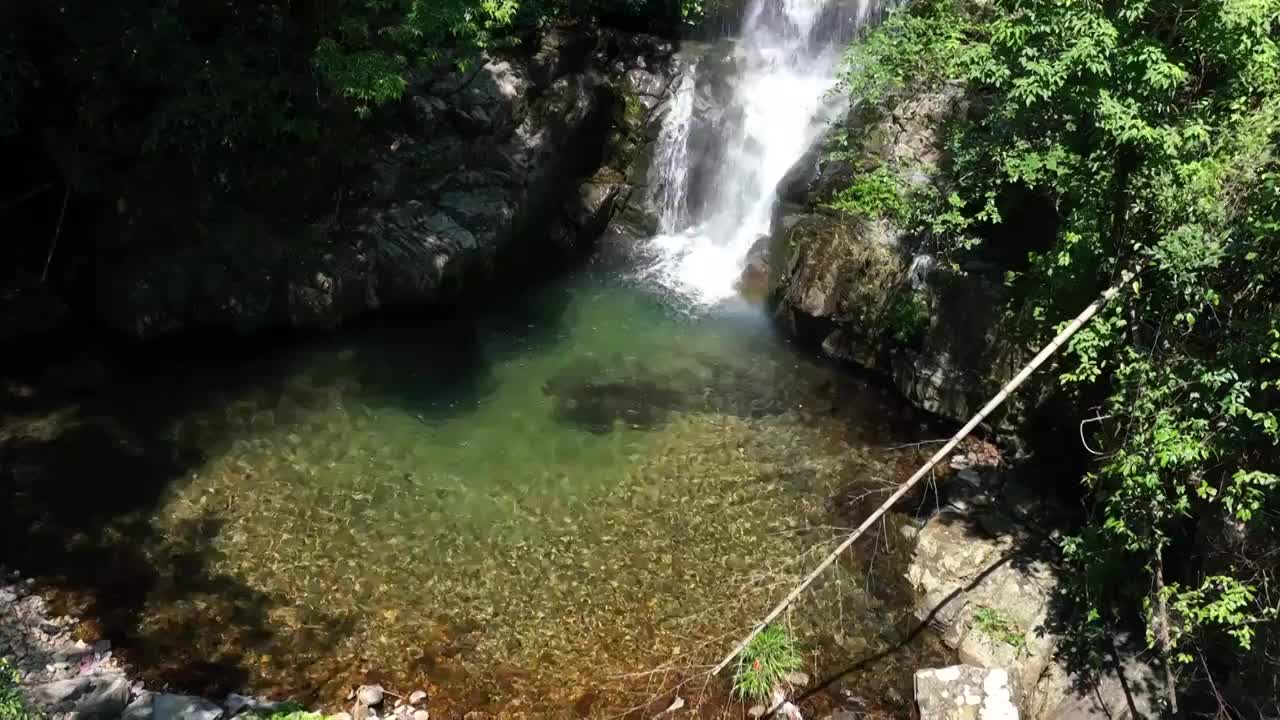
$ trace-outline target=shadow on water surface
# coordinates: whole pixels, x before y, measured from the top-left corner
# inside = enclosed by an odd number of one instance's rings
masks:
[[[476,406],[492,384],[472,320],[455,317],[407,327],[403,323],[370,325],[336,337],[182,337],[140,345],[110,341],[50,357],[8,352],[0,371],[0,555],[0,563],[34,578],[55,609],[85,619],[87,634],[109,639],[151,684],[215,696],[242,689],[267,666],[297,679],[293,686],[275,689],[301,697],[326,683],[333,670],[325,661],[335,642],[351,634],[351,619],[294,608],[290,598],[274,596],[216,568],[223,555],[217,538],[227,529],[215,506],[168,524],[158,520],[166,501],[191,481],[203,465],[258,422],[287,422],[289,412],[309,402],[289,382],[297,371],[297,349],[312,350],[354,336],[364,343],[353,359],[362,368],[367,401],[391,403],[438,418]],[[239,397],[250,389],[276,410],[232,419]],[[326,371],[309,365],[310,383],[322,387],[352,374],[351,364]],[[180,422],[194,415],[207,419],[196,427]]]
[[[186,372],[195,357],[208,357],[208,346],[192,352],[150,346],[105,374],[97,387],[68,393],[60,379],[31,364],[11,363],[0,370],[0,497],[0,562],[36,578],[55,608],[86,619],[89,634],[107,638],[154,683],[214,694],[243,688],[249,676],[246,667],[300,645],[297,631],[281,626],[271,615],[282,602],[211,568],[218,555],[214,540],[222,529],[220,520],[208,514],[161,530],[152,520],[167,495],[189,480],[191,471],[206,459],[207,447],[231,440],[215,428],[197,445],[172,436],[172,420],[216,402],[237,383],[221,377],[216,386],[198,372]],[[307,619],[316,630],[306,645],[322,649],[325,636],[341,636],[342,624],[328,617]],[[261,384],[270,373],[260,373],[252,381]]]

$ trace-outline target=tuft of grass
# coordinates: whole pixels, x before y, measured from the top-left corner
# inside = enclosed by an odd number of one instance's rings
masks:
[[[915,348],[921,344],[928,330],[930,315],[930,309],[921,293],[907,288],[896,294],[886,309],[886,328],[895,341],[901,346]]]
[[[783,683],[787,675],[802,668],[803,660],[794,638],[783,628],[772,625],[767,627],[752,640],[739,656],[737,668],[733,678],[733,692],[740,700],[764,701],[768,699],[773,689]]]
[[[994,640],[1010,645],[1020,652],[1028,651],[1026,638],[1024,633],[1015,622],[1005,616],[998,609],[983,606],[976,609],[973,616],[975,625],[979,630]]]
[[[0,658],[0,720],[40,720],[42,717],[40,713],[31,708],[23,696],[18,686],[19,675],[17,671],[11,664],[7,658]]]

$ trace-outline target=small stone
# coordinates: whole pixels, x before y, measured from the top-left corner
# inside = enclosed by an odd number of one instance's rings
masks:
[[[412,692],[408,699],[411,705],[418,705],[426,702],[428,696],[426,692],[422,690]]]
[[[228,715],[233,717],[239,714],[246,709],[253,711],[259,710],[265,705],[275,706],[275,703],[261,703],[251,696],[242,695],[237,693],[229,693],[222,704]]]
[[[800,687],[807,686],[810,682],[810,676],[806,673],[798,671],[794,671],[786,675],[784,679],[790,685],[794,687]]]
[[[412,715],[413,720],[430,720],[430,713],[426,710],[420,709],[414,711]]]
[[[202,698],[197,697],[168,694],[160,694],[155,697],[152,704],[154,720],[219,720],[225,714],[222,708]]]
[[[357,696],[360,703],[366,706],[374,706],[379,704],[383,701],[384,695],[384,689],[379,685],[368,685],[361,686],[357,693]]]
[[[919,529],[907,524],[899,526],[899,533],[905,540],[910,541],[914,540],[919,533]]]
[[[761,718],[766,712],[766,708],[762,705],[754,705],[747,711],[747,715],[752,718],[755,719]]]
[[[785,701],[774,711],[774,717],[780,720],[803,720],[803,715],[799,708],[789,701]]]
[[[101,639],[93,643],[93,650],[95,654],[108,654],[112,648],[111,640]]]
[[[155,693],[144,691],[139,691],[137,696],[126,708],[120,720],[152,720],[154,714],[153,709],[153,704]]]

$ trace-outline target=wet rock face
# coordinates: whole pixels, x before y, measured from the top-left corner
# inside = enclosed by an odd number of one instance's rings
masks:
[[[695,90],[693,119],[688,140],[692,153],[690,158],[688,203],[690,212],[695,218],[701,216],[714,190],[714,184],[720,170],[726,163],[727,144],[718,139],[733,136],[745,121],[745,109],[733,102],[734,92],[732,81],[739,73],[738,60],[732,43],[723,41],[705,47],[699,55]]]
[[[853,145],[833,159],[821,147],[798,163],[779,186],[785,204],[776,223],[768,270],[776,314],[785,329],[821,348],[826,355],[882,372],[917,406],[960,422],[969,419],[1018,368],[1023,357],[1007,340],[1002,323],[1004,296],[1002,268],[975,260],[956,267],[938,265],[921,248],[920,242],[887,219],[854,217],[831,210],[825,205],[863,173],[886,167],[903,185],[946,184],[938,169],[943,159],[943,130],[951,119],[968,111],[958,87],[945,87],[939,91],[891,97],[880,106],[854,106],[842,124]],[[1002,414],[992,419],[998,428],[1008,417]]]
[[[534,48],[507,56],[489,56],[468,72],[425,70],[414,75],[395,121],[366,133],[368,144],[333,210],[307,227],[280,227],[260,214],[226,212],[198,243],[118,259],[101,279],[99,308],[110,326],[137,336],[151,336],[194,326],[220,326],[242,331],[277,325],[329,328],[362,312],[390,305],[429,304],[477,289],[504,267],[547,267],[593,243],[612,215],[625,210],[633,188],[643,184],[643,171],[670,84],[672,44],[654,37],[603,30],[575,32],[552,30]]]

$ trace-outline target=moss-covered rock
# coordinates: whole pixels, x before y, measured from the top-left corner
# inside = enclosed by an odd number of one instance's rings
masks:
[[[782,326],[832,357],[884,373],[917,406],[955,420],[968,420],[1016,370],[1024,353],[1009,343],[1003,327],[1004,291],[1000,268],[976,261],[938,262],[926,252],[924,241],[897,225],[903,202],[871,202],[885,194],[848,196],[861,178],[874,177],[886,184],[906,189],[930,185],[945,189],[943,136],[946,123],[964,108],[957,88],[945,87],[941,91],[892,97],[880,105],[854,106],[825,148],[800,163],[784,182],[783,196],[794,202],[784,208],[775,226],[768,265],[774,310]]]

